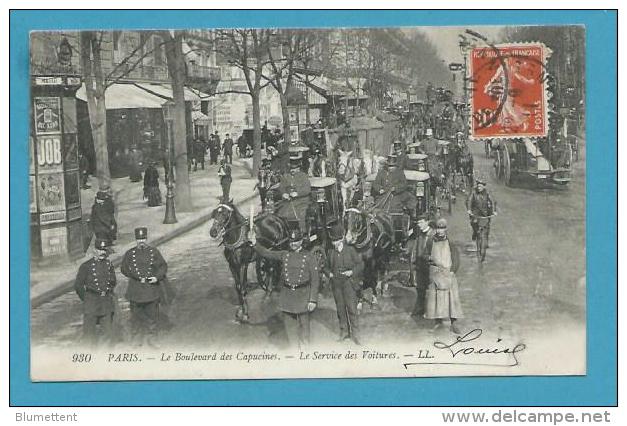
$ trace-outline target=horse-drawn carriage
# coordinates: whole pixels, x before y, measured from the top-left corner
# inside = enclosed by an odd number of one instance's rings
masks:
[[[342,212],[338,184],[335,178],[325,177],[309,177],[311,188],[310,201],[306,217],[306,227],[303,244],[303,249],[312,251],[318,259],[321,268],[326,260],[326,252],[330,247],[328,235],[328,231],[333,224],[341,220]],[[279,216],[271,212],[263,212],[254,219],[257,241],[270,249],[287,249],[289,230],[299,225]],[[280,278],[280,265],[275,261],[258,256],[256,262],[256,269],[258,284],[267,292],[271,292]]]
[[[547,138],[539,141],[529,138],[499,140],[494,153],[494,173],[497,180],[509,186],[516,176],[525,175],[533,177],[539,182],[550,182],[564,185],[569,183],[571,179],[571,169],[573,157],[572,148],[568,141],[556,138],[552,141]]]

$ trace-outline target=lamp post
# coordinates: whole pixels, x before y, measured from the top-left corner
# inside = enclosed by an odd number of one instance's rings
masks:
[[[174,198],[173,169],[173,153],[174,149],[173,140],[173,125],[175,102],[169,101],[162,106],[164,120],[166,124],[168,144],[168,172],[166,202],[166,206],[165,215],[163,223],[166,224],[172,224],[177,223]]]
[[[467,53],[473,46],[472,42],[465,37],[464,35],[460,34],[459,37],[459,48],[464,60],[463,69],[463,77],[462,81],[463,85],[463,89],[464,105],[463,110],[465,134],[468,136],[469,129],[468,128],[468,119],[467,115],[468,109],[468,83],[470,79],[467,68],[468,67],[467,58]]]

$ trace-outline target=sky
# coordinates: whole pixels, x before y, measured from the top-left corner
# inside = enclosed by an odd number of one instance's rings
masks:
[[[464,33],[466,29],[470,29],[486,37],[491,42],[498,42],[499,35],[505,26],[468,26],[466,27],[420,27],[415,29],[425,34],[433,43],[438,51],[439,56],[448,63],[455,62],[459,63],[463,61],[458,44],[459,40],[458,34]],[[408,29],[408,33],[414,30]]]

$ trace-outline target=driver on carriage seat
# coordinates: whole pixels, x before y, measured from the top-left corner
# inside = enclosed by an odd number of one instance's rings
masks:
[[[301,162],[303,158],[302,152],[296,152],[290,159],[290,172],[282,175],[278,191],[281,197],[281,201],[277,207],[277,215],[285,219],[290,223],[297,222],[301,233],[305,233],[307,210],[310,203],[311,185],[308,176],[301,169]]]
[[[375,204],[384,209],[389,206],[388,210],[393,213],[399,213],[405,211],[409,213],[412,223],[415,216],[416,199],[407,182],[404,172],[398,165],[398,157],[389,154],[387,162],[387,167],[380,169],[371,188],[371,194],[375,200]],[[390,198],[384,202],[386,196]]]
[[[398,140],[393,142],[392,155],[395,155],[398,159],[398,167],[403,170],[406,165],[406,149],[407,151],[406,144],[402,141]]]

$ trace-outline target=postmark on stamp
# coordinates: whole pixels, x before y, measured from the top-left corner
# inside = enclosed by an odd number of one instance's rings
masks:
[[[547,135],[548,126],[547,105],[547,75],[545,71],[546,61],[551,52],[542,43],[521,43],[516,44],[490,45],[471,49],[469,53],[470,79],[472,86],[470,103],[471,111],[471,138],[478,139],[524,137],[543,137]]]

